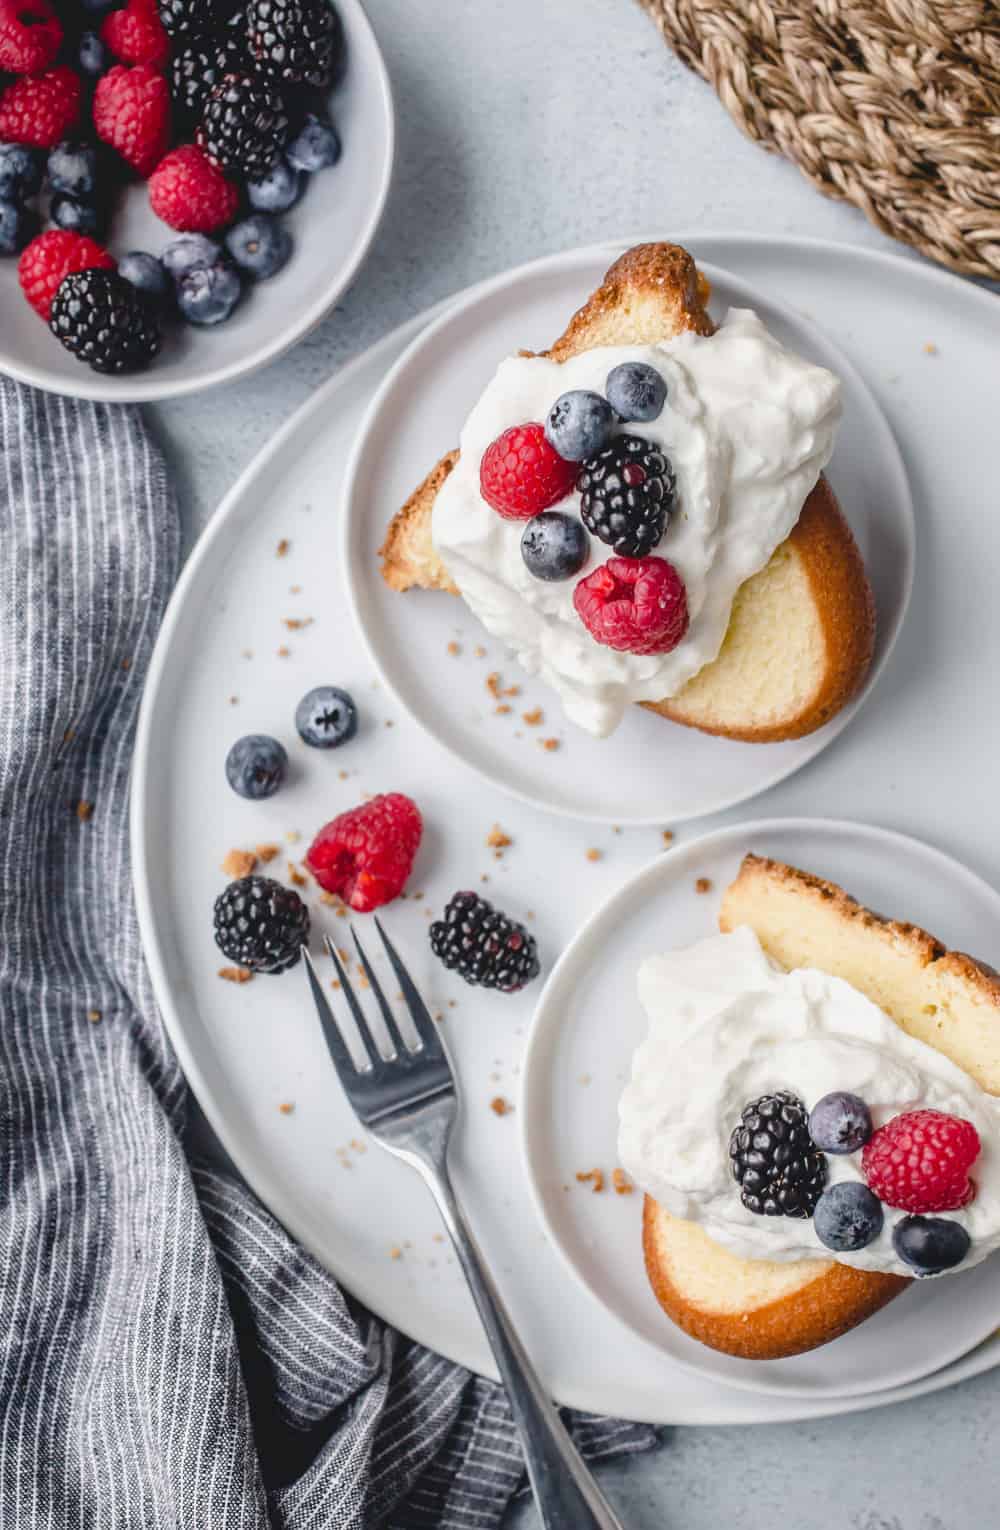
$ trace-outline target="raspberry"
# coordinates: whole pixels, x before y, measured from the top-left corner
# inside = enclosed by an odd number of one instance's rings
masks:
[[[52,299],[65,276],[87,269],[96,268],[114,270],[117,264],[104,248],[88,237],[62,230],[50,230],[33,239],[21,254],[18,266],[19,281],[29,303],[46,323],[50,320]]]
[[[547,441],[542,423],[529,423],[506,430],[487,447],[480,464],[480,487],[483,499],[504,518],[518,520],[529,519],[564,498],[573,488],[577,469],[576,465],[561,458]]]
[[[318,832],[306,856],[306,864],[322,888],[343,898],[357,912],[369,912],[394,899],[404,888],[422,837],[422,817],[412,800],[399,792],[378,796],[330,821]]]
[[[862,1151],[862,1172],[870,1188],[888,1206],[914,1213],[958,1210],[974,1198],[975,1186],[967,1173],[981,1151],[981,1142],[975,1127],[968,1121],[936,1110],[926,1109],[902,1113],[874,1132]]]
[[[201,148],[194,145],[182,145],[164,156],[149,180],[150,205],[159,218],[178,231],[209,233],[231,222],[239,206],[239,191],[212,162]]]
[[[17,79],[0,95],[0,140],[51,149],[68,135],[78,118],[81,98],[81,84],[76,74],[69,67],[62,66],[43,73]]]
[[[166,79],[148,64],[130,68],[117,64],[98,81],[94,94],[93,119],[98,137],[115,149],[140,176],[147,179],[166,151],[170,134],[170,97]]]
[[[597,642],[616,650],[642,655],[668,653],[678,645],[688,629],[689,617],[684,583],[672,564],[662,558],[652,556],[641,558],[612,558],[577,584],[572,601],[580,619]]]
[[[55,59],[62,41],[62,27],[48,0],[0,0],[0,69],[19,74],[33,74],[47,69]]]
[[[112,12],[104,21],[100,35],[110,52],[123,63],[134,65],[147,65],[159,69],[165,68],[171,52],[169,39],[161,21],[156,0],[129,0],[123,8]]]

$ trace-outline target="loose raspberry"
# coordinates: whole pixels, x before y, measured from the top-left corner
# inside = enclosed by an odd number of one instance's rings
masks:
[[[170,134],[170,97],[166,79],[148,64],[130,68],[117,64],[97,82],[93,104],[93,120],[98,137],[115,149],[141,177],[148,178],[166,151]]]
[[[862,1152],[862,1172],[871,1190],[888,1206],[912,1213],[926,1213],[961,1209],[973,1199],[976,1187],[967,1173],[981,1151],[980,1135],[969,1121],[936,1110],[926,1109],[902,1113],[874,1132]]]
[[[182,145],[164,157],[149,180],[149,196],[152,210],[165,222],[178,231],[210,233],[230,223],[237,212],[240,198],[239,190],[197,145]]]
[[[678,645],[688,629],[689,617],[684,583],[672,564],[659,557],[650,556],[642,558],[612,558],[577,584],[573,599],[574,607],[590,634],[598,642],[613,649],[643,655],[668,653]]]
[[[67,67],[63,66],[45,72],[17,79],[0,95],[0,140],[44,148],[52,148],[65,137],[76,123],[80,111],[81,86],[77,75]]]
[[[529,519],[563,499],[573,488],[578,466],[560,457],[546,439],[543,424],[528,423],[507,429],[486,448],[480,463],[480,487],[483,498],[503,517],[518,520]]]
[[[44,321],[50,321],[52,299],[65,276],[87,269],[116,269],[116,262],[106,250],[90,238],[69,231],[50,230],[34,238],[22,252],[18,265],[19,280],[27,300]]]
[[[62,27],[48,0],[0,0],[0,69],[19,74],[33,74],[45,70],[54,62],[61,44],[63,33]]]
[[[319,831],[306,856],[306,864],[322,888],[343,898],[357,912],[369,912],[395,899],[404,888],[422,837],[422,817],[412,800],[399,792],[378,796],[330,821]]]
[[[164,68],[170,57],[170,42],[159,15],[157,0],[129,0],[123,8],[112,12],[105,20],[100,33],[102,40],[114,57],[126,64],[147,65],[159,69]]]

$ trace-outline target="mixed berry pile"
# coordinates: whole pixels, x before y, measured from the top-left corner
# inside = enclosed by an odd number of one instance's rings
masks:
[[[292,256],[292,238],[280,217],[301,198],[307,176],[337,162],[341,145],[321,100],[344,66],[344,40],[339,16],[325,0],[35,0],[0,0],[0,256],[19,256],[19,278],[25,296],[67,349],[100,373],[119,374],[146,367],[161,349],[164,324],[173,319],[204,327],[228,320],[249,284],[275,276]],[[116,260],[105,246],[121,191],[137,179],[145,182],[151,209],[177,236],[157,252],[131,251]]]

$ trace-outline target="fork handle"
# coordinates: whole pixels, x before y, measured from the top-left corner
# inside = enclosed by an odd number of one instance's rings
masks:
[[[451,1186],[449,1175],[424,1162],[418,1165],[435,1199],[467,1279],[503,1380],[522,1444],[527,1471],[542,1524],[548,1530],[624,1530],[581,1457],[519,1339]]]

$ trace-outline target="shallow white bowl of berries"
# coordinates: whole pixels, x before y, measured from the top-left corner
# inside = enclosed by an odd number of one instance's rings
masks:
[[[304,196],[280,217],[293,239],[293,251],[285,267],[267,281],[249,282],[233,313],[224,323],[200,328],[172,317],[164,324],[163,350],[146,370],[112,377],[95,372],[64,348],[25,299],[19,287],[16,257],[0,259],[0,370],[21,381],[49,391],[82,398],[115,402],[157,401],[190,394],[233,381],[274,360],[308,333],[328,312],[355,275],[368,250],[381,217],[390,181],[394,147],[394,115],[390,85],[379,47],[359,0],[336,0],[346,42],[346,67],[329,95],[330,114],[343,148],[338,163],[307,177]],[[115,258],[135,249],[158,254],[179,235],[151,212],[146,183],[132,179],[118,195],[105,244]]]

